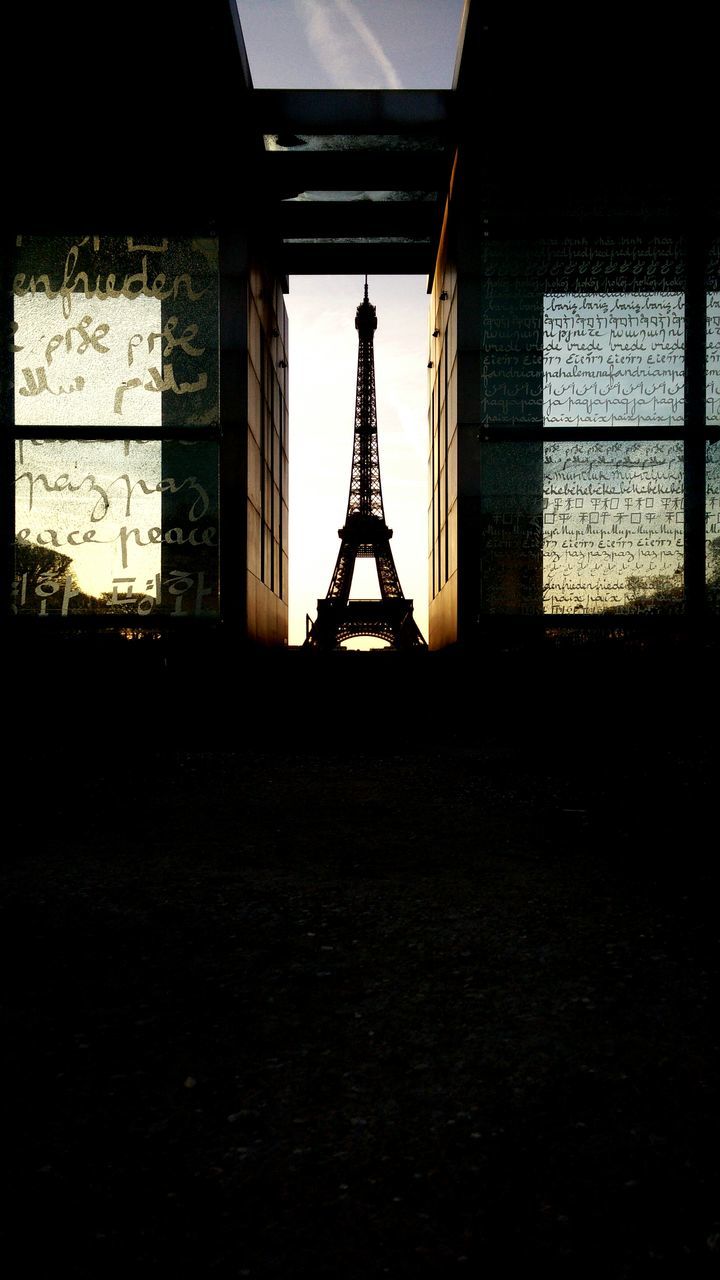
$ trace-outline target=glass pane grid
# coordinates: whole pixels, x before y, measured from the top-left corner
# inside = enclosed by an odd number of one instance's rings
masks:
[[[651,254],[639,264],[635,248],[622,255],[616,246],[569,246],[549,264],[547,245],[514,246],[495,252],[496,273],[486,275],[480,323],[484,401],[483,420],[476,426],[481,457],[480,490],[483,613],[613,622],[613,617],[677,617],[685,613],[685,559],[699,554],[692,522],[686,526],[685,486],[694,494],[702,483],[702,467],[685,442],[697,433],[687,420],[685,288],[602,288],[601,273],[652,274]],[[699,432],[707,438],[707,601],[715,612],[719,603],[720,489],[715,472],[720,410],[720,292],[707,294],[707,426]],[[594,280],[580,278],[591,265],[596,274]]]
[[[100,430],[216,426],[219,421],[218,388],[218,248],[215,239],[180,240],[101,237],[72,238],[17,236],[13,280],[14,420],[20,431],[95,427]]]
[[[219,615],[218,548],[219,326],[218,321],[218,243],[213,238],[116,237],[17,236],[12,291],[14,381],[8,405],[14,419],[16,464],[13,609],[17,616],[89,622],[129,621],[134,626],[150,626],[162,619],[213,618]]]
[[[81,614],[188,617],[212,616],[218,613],[218,449],[213,443],[96,441],[16,441],[15,562],[12,605],[17,613],[71,617]]]

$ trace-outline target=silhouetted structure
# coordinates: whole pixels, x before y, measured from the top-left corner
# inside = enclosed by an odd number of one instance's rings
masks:
[[[193,656],[199,643],[225,648],[231,670],[238,647],[287,644],[289,549],[287,290],[296,274],[423,273],[429,278],[428,344],[416,367],[429,378],[429,647],[435,649],[606,637],[718,636],[720,505],[720,195],[713,165],[714,82],[696,73],[701,43],[711,39],[689,7],[674,14],[671,63],[666,26],[625,8],[610,48],[597,38],[595,15],[537,12],[518,24],[512,8],[466,0],[452,90],[254,89],[235,0],[208,0],[190,19],[150,5],[143,12],[143,48],[163,50],[163,67],[184,69],[193,44],[181,141],[168,164],[130,164],[129,180],[111,147],[128,132],[128,97],[117,77],[103,80],[103,109],[42,138],[42,188],[63,197],[44,202],[27,174],[14,181],[2,239],[5,319],[14,337],[0,358],[6,436],[3,474],[4,581],[14,592],[3,626],[25,657],[30,635],[49,651],[59,635],[117,640],[130,630]],[[311,642],[338,642],[337,616],[387,640],[386,620],[404,606],[381,513],[370,537],[349,521],[330,593],[319,610]],[[53,66],[66,35],[65,9],[13,12],[13,41],[41,66]],[[357,554],[375,555],[383,594],[374,620],[345,594]],[[136,26],[109,14],[113,66],[136,65]],[[52,121],[57,112],[55,80],[33,83],[33,117]],[[692,92],[670,92],[658,69],[666,67],[690,69]],[[85,180],[71,181],[67,164],[71,143]],[[91,60],[99,36],[95,28],[80,51]],[[636,130],[638,110],[648,108],[653,127]]]
[[[334,649],[347,639],[359,636],[373,636],[388,642],[392,648],[404,649],[426,646],[413,616],[413,602],[404,597],[390,547],[392,532],[385,520],[379,464],[373,342],[377,326],[376,309],[369,301],[366,275],[363,303],[357,308],[355,323],[359,342],[353,456],[347,513],[344,527],[338,531],[341,545],[326,598],[318,601],[317,619],[309,630],[306,644],[321,649]],[[377,599],[349,600],[357,557],[375,559],[381,596]]]

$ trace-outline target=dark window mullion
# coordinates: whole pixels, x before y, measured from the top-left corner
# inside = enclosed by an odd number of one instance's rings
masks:
[[[265,582],[266,541],[266,441],[267,423],[266,396],[267,386],[265,337],[264,330],[261,325],[260,330],[260,466],[261,487],[260,494],[261,509],[260,514],[260,575],[261,581]]]
[[[431,524],[430,538],[432,598],[434,599],[437,594],[436,583],[436,531],[437,527],[436,516],[436,477],[435,473],[436,461],[436,437],[435,392],[434,385],[432,385],[430,395],[430,443],[431,447],[430,470],[430,502]]]
[[[9,428],[9,433],[14,435],[14,440],[35,441],[99,441],[106,442],[127,440],[147,442],[158,441],[190,442],[195,443],[217,443],[220,438],[220,427],[158,427],[136,426],[118,428],[101,426],[85,427],[19,427]],[[11,410],[10,423],[13,419]]]
[[[705,537],[706,398],[707,268],[709,238],[702,229],[696,229],[688,238],[688,250],[685,318],[685,417],[686,433],[684,477],[685,581],[686,604],[689,616],[697,618],[703,613],[705,602]]]
[[[10,615],[10,588],[15,576],[15,505],[14,496],[15,458],[13,357],[9,343],[5,340],[2,358],[2,375],[0,383],[1,410],[5,433],[5,438],[2,449],[2,464],[5,469],[6,486],[2,504],[2,527],[4,584],[3,591],[2,617],[8,619]],[[4,336],[12,332],[11,326],[14,321],[14,298],[10,289],[4,289],[3,315],[0,320]],[[13,249],[10,240],[4,240],[2,259],[2,280],[11,279],[11,265],[13,257]]]
[[[447,335],[448,326],[446,324],[442,342],[442,347],[445,358],[443,362],[443,371],[446,375],[443,379],[443,396],[445,396],[445,404],[443,404],[443,419],[445,419],[445,498],[443,498],[443,506],[445,506],[445,582],[450,576],[450,516],[447,511],[450,489],[447,472],[450,468],[450,440],[448,440],[448,421],[447,404],[448,392],[450,392],[450,380],[448,380],[448,356],[451,352],[448,348]]]
[[[270,442],[270,517],[269,521],[271,533],[270,544],[270,588],[275,592],[275,540],[276,536],[275,517],[275,463],[276,435],[275,376],[274,362],[270,359],[269,366],[270,381],[269,386],[269,395],[270,399],[269,408]]]
[[[500,442],[549,441],[585,441],[589,440],[617,442],[634,441],[662,441],[683,440],[684,434],[682,426],[669,427],[665,425],[649,426],[639,428],[627,427],[620,428],[591,426],[580,428],[574,426],[547,428],[540,425],[526,423],[516,426],[510,423],[500,423],[490,426],[477,423],[478,440],[483,443]],[[720,438],[720,427],[708,429],[708,438]]]
[[[278,579],[277,594],[282,600],[284,586],[283,563],[283,499],[285,482],[283,456],[285,445],[285,432],[284,428],[285,416],[284,398],[281,387],[278,391],[278,429],[279,433],[278,476],[278,539],[279,543],[278,562]]]

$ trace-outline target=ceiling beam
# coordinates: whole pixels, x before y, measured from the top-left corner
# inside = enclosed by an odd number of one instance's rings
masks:
[[[436,191],[445,189],[451,165],[451,155],[441,152],[434,153],[374,151],[350,152],[309,152],[302,154],[294,152],[268,153],[261,159],[260,169],[261,181],[281,194],[317,190],[339,191],[344,190]]]
[[[404,235],[414,239],[432,235],[437,221],[436,201],[381,201],[357,200],[353,201],[294,201],[281,203],[278,208],[278,223],[282,236],[295,236]]]
[[[262,133],[352,134],[401,133],[405,135],[427,131],[439,131],[450,124],[453,92],[441,90],[303,90],[254,89],[249,105],[254,126]]]
[[[282,245],[281,262],[283,271],[288,274],[410,274],[428,275],[432,267],[433,253],[431,245],[346,245],[329,242],[321,245]]]

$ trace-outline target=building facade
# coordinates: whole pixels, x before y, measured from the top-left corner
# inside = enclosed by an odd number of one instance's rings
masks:
[[[186,68],[174,89],[139,73],[136,103],[110,75],[104,84],[103,107],[76,121],[70,111],[46,137],[41,188],[29,180],[18,184],[5,216],[4,261],[6,316],[14,341],[3,372],[5,414],[15,443],[15,500],[8,502],[8,573],[13,584],[11,634],[116,634],[172,638],[191,633],[269,645],[287,644],[288,558],[288,424],[286,279],[280,274],[260,168],[262,150],[251,127],[252,84],[234,4],[212,3],[198,16],[173,23],[151,10],[142,17],[142,48],[162,50],[164,67]],[[136,65],[139,33],[120,19],[113,31],[114,66]],[[33,39],[40,62],[62,38],[51,19]],[[40,118],[58,118],[50,85],[40,80],[35,106]],[[238,123],[231,136],[243,166],[237,170],[223,122],[233,113]],[[6,443],[6,488],[14,471]]]
[[[475,0],[467,8],[452,97],[456,147],[432,281],[429,327],[430,414],[429,517],[430,643],[434,648],[555,637],[713,634],[717,618],[720,559],[718,491],[720,352],[718,182],[703,163],[703,143],[712,115],[707,86],[700,78],[683,94],[665,94],[657,75],[644,85],[645,114],[632,111],[640,66],[659,68],[667,52],[664,34],[641,18],[625,15],[612,50],[599,40],[591,21],[549,13],[515,27],[510,18]],[[695,65],[698,35],[689,19],[676,26],[678,67]]]
[[[492,5],[468,0],[452,91],[255,91],[234,3],[216,0],[180,23],[148,10],[141,35],[120,19],[113,29],[113,66],[125,72],[108,78],[101,111],[59,110],[51,80],[40,77],[33,102],[38,118],[49,121],[33,171],[19,174],[5,218],[6,318],[13,340],[4,371],[7,578],[14,584],[10,632],[75,631],[176,636],[179,628],[272,647],[288,641],[288,338],[284,296],[291,273],[427,273],[429,285],[429,644],[436,649],[521,636],[713,629],[720,599],[720,259],[717,177],[706,161],[713,110],[710,85],[697,76],[690,94],[641,83],[639,68],[660,69],[667,54],[666,34],[643,17],[624,16],[620,41],[607,50],[588,19],[566,24],[559,13],[517,24]],[[24,32],[39,64],[51,64],[64,35],[62,14]],[[699,39],[689,19],[675,25],[674,57],[691,67]],[[148,72],[151,50],[162,50],[163,75]],[[132,67],[140,67],[135,97],[125,87]]]

